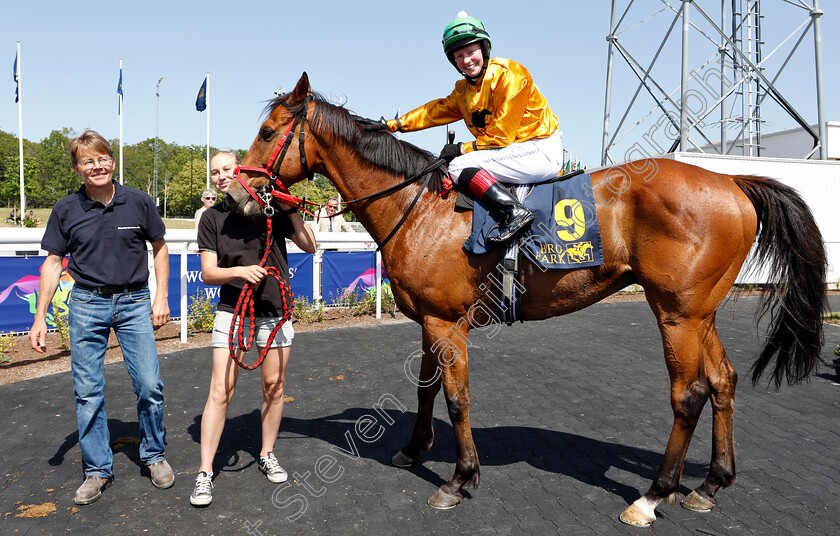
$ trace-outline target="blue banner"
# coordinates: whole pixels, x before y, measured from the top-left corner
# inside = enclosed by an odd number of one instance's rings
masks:
[[[27,332],[31,327],[36,309],[38,288],[40,280],[40,269],[45,257],[0,257],[0,332]],[[292,253],[288,255],[292,288],[295,296],[303,296],[312,302],[313,296],[313,255],[301,253]],[[188,306],[195,295],[203,295],[209,297],[214,303],[218,303],[219,287],[204,285],[203,280],[199,253],[187,254],[187,282]],[[170,315],[174,318],[181,317],[180,298],[180,254],[170,254],[169,299]],[[58,287],[54,299],[62,310],[66,311],[66,303],[74,282],[67,270],[67,260],[65,257]],[[47,316],[48,328],[52,329],[56,327],[51,308]],[[367,252],[368,257],[373,258],[373,253]]]
[[[292,253],[287,256],[290,269],[290,279],[295,297],[304,296],[311,302],[313,294],[312,284],[313,278],[313,259],[312,255],[301,253]],[[200,295],[208,297],[214,303],[218,303],[220,287],[204,285],[199,253],[192,253],[187,255],[187,283],[188,305],[195,296]],[[172,318],[181,317],[179,296],[180,282],[180,254],[170,254],[169,298],[170,314]]]
[[[288,256],[288,263],[290,271],[290,280],[293,292],[296,297],[306,297],[310,303],[313,299],[313,282],[314,260],[313,255],[302,253],[290,253]]]
[[[37,292],[40,280],[40,269],[45,257],[0,257],[0,315],[0,332],[21,332],[28,331],[32,324],[36,307]],[[66,301],[74,282],[66,270],[68,262],[65,257],[63,264],[63,268],[54,301],[60,302],[62,308],[66,310]],[[55,328],[55,323],[51,308],[46,320],[49,328]]]
[[[375,255],[370,252],[347,252],[327,251],[323,253],[322,266],[322,301],[327,304],[336,302],[353,292],[360,294],[376,284]],[[383,283],[385,282],[383,270]]]

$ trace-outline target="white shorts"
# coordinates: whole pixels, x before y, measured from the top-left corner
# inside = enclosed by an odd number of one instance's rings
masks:
[[[216,311],[211,341],[211,347],[216,348],[229,348],[229,335],[233,314],[225,311]],[[258,347],[264,348],[272,331],[282,319],[278,317],[257,317],[255,321],[256,325],[256,343]],[[294,328],[291,320],[284,323],[275,336],[270,347],[290,347],[294,337]],[[246,343],[248,337],[250,320],[246,320],[244,335]]]
[[[449,171],[453,181],[457,183],[460,173],[467,168],[480,168],[485,170],[497,180],[507,184],[529,184],[541,182],[556,177],[563,169],[563,155],[562,136],[560,130],[546,138],[514,143],[506,147],[473,151],[455,158],[449,165]]]

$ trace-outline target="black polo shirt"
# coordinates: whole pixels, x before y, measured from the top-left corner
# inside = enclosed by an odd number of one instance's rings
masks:
[[[41,244],[43,250],[61,256],[70,255],[68,270],[75,281],[83,286],[96,287],[107,285],[121,286],[148,281],[148,257],[146,241],[154,242],[164,237],[166,229],[149,195],[136,189],[126,187],[114,182],[115,195],[107,207],[87,196],[84,185],[76,192],[58,201],[52,211]]]
[[[215,252],[217,256],[217,266],[225,268],[259,264],[263,254],[267,228],[264,219],[255,220],[232,213],[223,202],[210,208],[202,214],[197,235],[199,250]],[[273,243],[266,265],[276,267],[282,275],[287,289],[290,290],[289,275],[285,238],[291,237],[294,232],[293,224],[288,216],[279,214],[272,219]],[[279,283],[269,274],[259,282],[255,290],[255,316],[260,317],[275,317],[282,316],[282,301]],[[218,310],[233,313],[245,280],[237,279],[221,286]],[[293,300],[293,295],[288,291],[286,299]],[[292,303],[286,303],[290,308]]]

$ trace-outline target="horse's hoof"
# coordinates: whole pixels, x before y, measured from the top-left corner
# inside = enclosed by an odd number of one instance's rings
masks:
[[[697,512],[709,512],[714,508],[715,502],[702,497],[697,491],[693,491],[680,503],[683,507],[689,510]]]
[[[620,516],[620,521],[626,524],[639,527],[648,527],[656,518],[654,512],[646,507],[641,507],[636,503],[632,503]]]
[[[462,500],[460,495],[453,495],[445,492],[439,488],[427,501],[430,506],[436,509],[447,510],[452,508]]]
[[[407,456],[400,450],[392,459],[392,464],[397,467],[408,467],[415,464],[419,458],[411,458]]]

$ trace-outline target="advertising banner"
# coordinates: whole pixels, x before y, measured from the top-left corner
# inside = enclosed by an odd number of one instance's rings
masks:
[[[40,279],[40,269],[45,257],[0,257],[0,333],[25,332],[31,327],[36,309],[37,295]],[[295,296],[306,296],[311,302],[313,294],[313,256],[302,253],[292,253],[288,255],[292,288]],[[193,253],[187,255],[187,283],[188,305],[193,296],[202,295],[209,297],[214,303],[218,301],[219,287],[205,285],[203,281],[199,254]],[[180,318],[180,254],[170,254],[169,299],[170,314],[172,318]],[[67,270],[68,261],[65,257],[58,287],[53,302],[59,307],[59,311],[66,311],[68,298],[74,282]],[[52,329],[56,328],[52,307],[47,314],[47,327]]]

